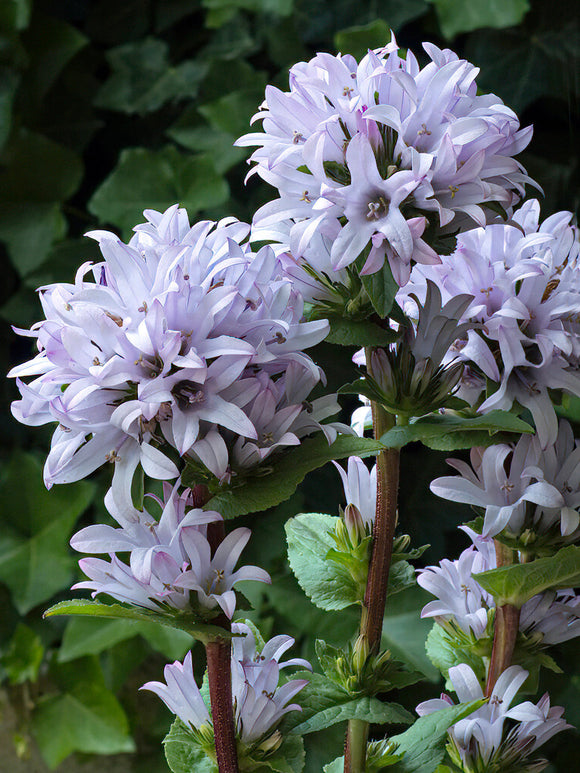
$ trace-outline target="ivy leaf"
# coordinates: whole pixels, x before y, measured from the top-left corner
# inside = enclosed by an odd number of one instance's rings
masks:
[[[32,730],[43,757],[50,767],[55,767],[74,751],[96,754],[112,754],[135,751],[135,744],[129,733],[129,725],[126,715],[115,697],[106,687],[97,658],[86,658],[70,664],[60,666],[54,671],[62,690],[59,694],[47,696],[39,701],[32,718]]]
[[[43,658],[44,648],[39,636],[28,626],[23,623],[19,623],[11,639],[0,658],[0,664],[5,672],[10,684],[20,684],[26,681],[36,681]]]
[[[363,25],[355,26],[344,29],[336,33],[334,40],[336,50],[344,54],[350,54],[356,58],[359,59],[366,55],[369,49],[374,49],[382,47],[390,40],[391,33],[389,25],[384,19],[380,18]]]
[[[199,117],[197,108],[192,107],[185,110],[175,124],[167,131],[167,135],[185,148],[196,153],[201,153],[211,160],[217,173],[222,175],[238,163],[243,160],[246,154],[243,148],[234,147],[233,143],[236,137],[230,133],[221,129],[201,123]]]
[[[362,696],[358,698],[348,700],[342,704],[333,706],[319,712],[292,729],[292,733],[306,734],[325,729],[333,725],[353,719],[360,719],[375,724],[409,724],[413,722],[413,716],[401,706],[395,703],[384,703],[374,697]]]
[[[452,725],[470,714],[484,704],[485,700],[477,700],[440,710],[419,718],[410,728],[400,735],[393,736],[390,740],[397,744],[396,753],[404,752],[403,758],[392,767],[393,773],[431,773],[444,758],[447,739],[447,729]]]
[[[203,210],[218,206],[227,200],[229,193],[227,182],[216,173],[212,160],[203,156],[184,156],[173,146],[167,146],[157,152],[143,148],[128,148],[122,151],[118,165],[96,191],[89,202],[89,211],[102,221],[114,224],[128,234],[136,222],[140,221],[144,209],[148,208],[163,211],[176,202],[187,209],[190,217]]]
[[[353,455],[363,457],[375,454],[383,445],[377,441],[352,435],[340,435],[330,446],[325,437],[320,432],[317,436],[305,439],[300,445],[272,460],[272,467],[268,468],[268,459],[265,467],[259,467],[255,475],[240,480],[238,484],[217,494],[207,504],[205,508],[218,511],[226,519],[261,511],[279,504],[290,497],[306,474],[332,460],[344,458]],[[182,480],[186,486],[195,481],[194,476],[189,476],[186,468]]]
[[[558,551],[554,556],[537,559],[529,563],[506,566],[473,575],[474,579],[488,592],[494,597],[497,606],[508,604],[519,607],[536,595],[550,589],[556,590],[580,585],[580,546],[571,545]]]
[[[169,47],[164,41],[154,38],[146,38],[137,42],[129,43],[110,49],[106,55],[112,73],[108,80],[103,83],[95,98],[95,106],[130,114],[142,115],[157,110],[166,103],[196,96],[201,82],[208,70],[208,64],[189,60],[177,66],[172,66],[169,61]]]
[[[41,466],[31,455],[20,452],[13,455],[0,486],[0,507],[5,525],[0,542],[0,580],[10,588],[16,608],[23,615],[61,590],[70,586],[76,561],[67,547],[73,526],[91,502],[95,490],[92,484],[85,482],[74,483],[65,489],[57,487],[48,492],[43,485]]]
[[[181,659],[191,647],[192,641],[190,635],[184,631],[159,625],[156,621],[142,621],[119,619],[100,619],[88,617],[73,617],[67,624],[58,653],[58,662],[66,662],[86,655],[99,654],[118,643],[140,635],[146,639],[155,651],[159,651],[171,660]]]
[[[143,622],[153,622],[188,633],[191,637],[204,643],[219,638],[229,638],[230,634],[224,629],[217,626],[197,622],[191,616],[184,613],[173,615],[117,604],[104,604],[97,601],[82,599],[63,601],[52,606],[44,613],[44,617],[50,617],[64,615],[80,615],[104,618],[114,618],[132,620]]]
[[[452,40],[457,34],[483,28],[503,28],[519,25],[529,9],[529,0],[429,0],[435,5],[441,30],[445,38]]]
[[[360,601],[359,589],[347,573],[341,572],[336,563],[327,559],[327,554],[336,548],[336,544],[331,534],[339,520],[339,517],[322,514],[311,513],[298,515],[287,522],[285,527],[288,545],[288,557],[291,568],[304,592],[316,606],[327,611],[343,609]]]
[[[449,414],[433,414],[411,421],[408,425],[395,427],[381,437],[381,441],[386,447],[400,448],[411,442],[420,441],[428,447],[440,450],[451,450],[458,448],[470,447],[479,444],[481,440],[494,443],[498,442],[498,438],[492,436],[499,432],[532,433],[534,428],[509,412],[497,410],[484,415],[470,418]]]

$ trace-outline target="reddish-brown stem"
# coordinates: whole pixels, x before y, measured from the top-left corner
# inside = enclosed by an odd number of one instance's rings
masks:
[[[395,530],[397,522],[397,503],[399,479],[399,449],[385,449],[377,455],[377,500],[375,521],[373,529],[373,540],[360,626],[360,635],[366,639],[369,652],[377,652],[380,648]],[[366,738],[368,734],[368,722],[365,733],[350,720],[345,743],[345,773],[364,773],[366,752]],[[387,413],[377,402],[372,402],[373,432],[376,439],[380,439],[394,425],[394,417]],[[372,376],[371,350],[367,348],[367,369]]]
[[[501,605],[496,608],[494,627],[494,637],[486,687],[486,696],[490,698],[498,678],[511,664],[519,630],[520,608],[510,605]],[[514,564],[514,552],[497,541],[494,541],[498,567]]]
[[[229,639],[217,639],[206,644],[206,653],[208,672],[208,680],[214,732],[216,757],[219,773],[239,773],[232,699],[231,670],[231,643]],[[213,555],[225,537],[225,529],[223,520],[208,524],[207,537]],[[206,487],[196,486],[192,492],[196,506],[201,507],[207,500],[209,493]],[[230,632],[231,626],[226,616],[223,614],[212,620],[212,624],[217,625]]]
[[[231,644],[229,640],[215,640],[206,644],[206,651],[208,671],[208,678],[215,742],[215,750],[219,773],[239,773],[232,702],[231,667]]]

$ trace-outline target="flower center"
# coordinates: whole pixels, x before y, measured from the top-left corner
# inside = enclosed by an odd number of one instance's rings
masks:
[[[368,203],[368,210],[365,218],[369,221],[378,220],[386,216],[389,209],[389,203],[383,196],[379,196],[377,200]]]

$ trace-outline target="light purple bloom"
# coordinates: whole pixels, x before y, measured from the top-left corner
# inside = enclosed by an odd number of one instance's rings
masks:
[[[540,225],[538,201],[527,201],[508,223],[491,225],[459,235],[455,253],[443,257],[440,266],[418,266],[413,270],[409,284],[397,299],[406,309],[411,292],[425,298],[427,281],[435,282],[446,299],[453,299],[460,293],[468,293],[474,297],[461,319],[478,323],[477,327],[460,336],[448,356],[466,362],[465,384],[458,394],[483,413],[495,409],[510,410],[515,401],[531,411],[543,448],[556,441],[557,420],[549,390],[558,390],[580,396],[580,367],[577,320],[580,312],[580,272],[578,266],[579,243],[577,229],[570,226],[571,213],[561,212],[548,218]],[[486,380],[497,383],[497,388],[486,394]]]
[[[363,271],[376,272],[387,259],[398,283],[406,283],[411,260],[429,264],[439,262],[436,253],[422,238],[428,224],[444,234],[482,224],[493,214],[490,204],[499,203],[509,211],[520,198],[528,178],[514,158],[530,141],[531,129],[519,130],[518,118],[494,95],[477,95],[476,68],[448,50],[442,51],[428,43],[423,44],[432,61],[421,69],[411,51],[400,57],[394,37],[386,47],[369,52],[358,64],[352,56],[318,54],[310,61],[296,64],[290,71],[290,91],[284,92],[268,85],[265,101],[253,120],[263,120],[263,132],[249,133],[237,141],[237,145],[258,147],[251,156],[254,171],[279,190],[280,198],[263,206],[254,219],[259,230],[272,228],[279,220],[293,220],[289,243],[296,257],[306,257],[309,244],[320,235],[330,240],[332,265],[335,271],[352,264],[367,247],[370,251]]]
[[[482,766],[498,765],[497,770],[508,769],[510,764],[521,763],[542,744],[555,734],[570,727],[561,717],[564,710],[559,707],[550,708],[549,699],[546,694],[536,706],[529,701],[510,707],[529,673],[518,666],[511,666],[500,675],[487,703],[464,719],[452,726],[448,731],[451,744],[450,754],[454,763],[464,770],[488,769]],[[467,702],[483,698],[483,691],[477,678],[469,666],[463,664],[449,669],[449,675],[460,702]],[[416,710],[420,717],[448,707],[454,703],[444,693],[440,699],[429,700],[418,705]],[[511,728],[505,728],[506,720]],[[533,769],[541,770],[542,766]]]
[[[281,668],[299,666],[311,670],[310,664],[302,659],[293,659],[280,663],[280,658],[294,643],[294,639],[284,635],[276,636],[258,648],[252,631],[245,623],[235,623],[231,626],[233,631],[231,664],[233,704],[237,735],[244,744],[252,745],[273,734],[283,715],[290,711],[301,710],[300,705],[288,703],[309,681],[304,679],[290,680],[279,686]],[[191,653],[188,653],[182,665],[178,660],[173,665],[165,667],[164,673],[167,683],[149,682],[141,688],[153,691],[163,700],[170,710],[192,729],[199,729],[211,720],[193,676]]]
[[[238,438],[256,442],[258,452],[244,457],[245,466],[263,459],[258,430],[248,413],[256,419],[255,401],[268,379],[280,392],[280,381],[291,368],[293,382],[306,378],[311,390],[324,375],[302,350],[321,341],[329,330],[327,321],[303,322],[303,302],[272,249],[266,246],[255,254],[244,240],[250,227],[230,218],[216,225],[208,221],[190,226],[185,211],[175,206],[163,213],[146,211],[148,222],[140,226],[127,246],[110,232],[92,232],[105,258],[104,262],[80,267],[74,284],[56,284],[40,289],[46,320],[21,333],[37,339],[39,354],[31,361],[12,369],[23,398],[12,405],[15,418],[32,425],[58,421],[45,469],[46,484],[79,480],[108,460],[116,463],[116,476],[128,482],[139,461],[149,476],[162,479],[178,477],[177,457],[194,453],[221,480],[232,475],[230,453]],[[293,414],[295,425],[304,398],[290,405],[286,389],[286,415]],[[275,434],[284,423],[276,405],[269,409]],[[296,439],[281,432],[276,447],[294,443]],[[28,385],[21,379],[34,377]],[[311,422],[311,432],[320,426]]]
[[[376,512],[376,464],[370,471],[360,457],[349,457],[346,471],[337,463],[333,462],[341,477],[346,501],[345,518],[349,508],[355,508],[358,515],[356,520],[360,518],[368,532],[372,533]]]

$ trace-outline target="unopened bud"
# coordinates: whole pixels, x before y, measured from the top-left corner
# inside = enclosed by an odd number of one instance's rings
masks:
[[[365,635],[360,635],[355,643],[352,660],[353,668],[356,674],[361,675],[369,655],[369,649],[368,640]]]
[[[266,754],[270,754],[279,748],[283,740],[283,736],[277,729],[274,733],[260,743],[258,748]]]
[[[366,535],[366,530],[364,520],[358,508],[353,504],[348,504],[344,512],[344,520],[352,545],[355,546],[359,544]]]

